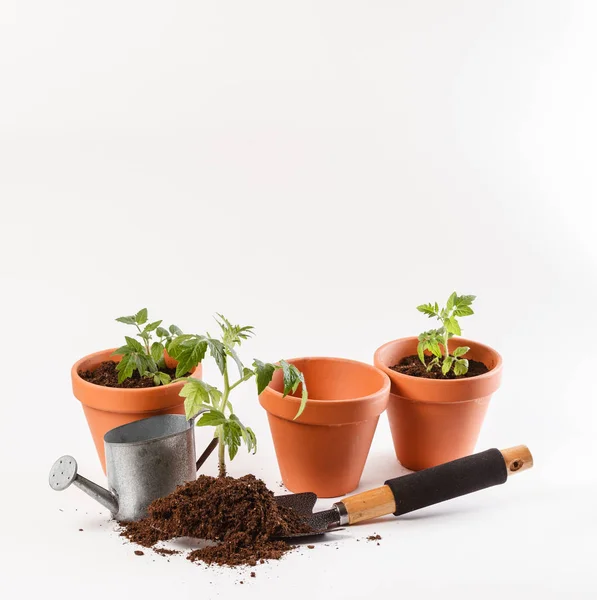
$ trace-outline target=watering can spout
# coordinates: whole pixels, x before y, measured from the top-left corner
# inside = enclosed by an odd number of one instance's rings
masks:
[[[49,478],[50,487],[56,491],[62,491],[73,484],[93,498],[109,510],[113,516],[117,514],[119,507],[117,498],[114,494],[77,473],[77,461],[71,456],[65,455],[56,460],[50,471]]]

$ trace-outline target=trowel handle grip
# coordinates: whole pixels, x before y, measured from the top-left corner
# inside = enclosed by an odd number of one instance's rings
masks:
[[[518,446],[504,450],[492,449],[443,464],[386,481],[384,486],[342,500],[346,521],[350,524],[393,513],[397,516],[493,486],[505,483],[509,475],[528,469],[533,465],[532,455],[526,446]]]

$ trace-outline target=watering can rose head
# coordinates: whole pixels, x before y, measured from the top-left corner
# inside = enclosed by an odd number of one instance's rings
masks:
[[[268,386],[277,370],[282,370],[284,387],[284,396],[295,393],[302,384],[301,401],[295,420],[301,415],[306,405],[308,397],[307,387],[302,373],[293,365],[283,360],[278,363],[265,363],[256,359],[252,362],[252,368],[245,367],[235,349],[253,335],[253,327],[234,325],[219,313],[215,319],[220,329],[219,337],[212,337],[208,332],[204,335],[192,334],[180,334],[173,338],[167,345],[168,354],[177,361],[176,377],[180,377],[186,382],[179,394],[185,398],[185,411],[188,420],[200,415],[196,426],[215,426],[215,435],[219,441],[219,472],[222,477],[226,474],[225,451],[227,447],[230,460],[234,459],[243,441],[249,452],[256,452],[257,444],[256,437],[251,428],[245,426],[234,412],[230,399],[231,392],[237,387],[251,378],[255,378],[259,395]],[[208,351],[215,361],[223,378],[223,384],[221,390],[194,377],[181,377],[197,366],[204,358]],[[229,369],[232,360],[234,364],[232,374]]]

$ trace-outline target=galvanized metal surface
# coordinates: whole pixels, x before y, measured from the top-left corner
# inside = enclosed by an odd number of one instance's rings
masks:
[[[123,521],[136,521],[146,516],[148,506],[153,500],[168,495],[178,486],[196,478],[196,465],[193,421],[187,421],[184,415],[158,415],[113,429],[104,436],[108,490],[77,474],[77,463],[72,456],[63,456],[54,463],[49,476],[50,487],[59,492],[74,484],[110,510],[115,519]]]

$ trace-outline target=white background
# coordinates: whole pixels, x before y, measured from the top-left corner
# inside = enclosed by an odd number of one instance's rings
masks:
[[[595,598],[596,400],[595,376],[596,181],[596,3],[566,0],[506,1],[232,2],[0,1],[0,266],[2,341],[0,588],[4,597],[108,598],[227,598],[241,593],[243,598],[362,598],[366,596],[433,598]],[[407,516],[347,530],[313,549],[303,549],[257,571],[257,577],[192,565],[183,558],[139,557],[116,535],[105,511],[73,487],[59,495],[47,487],[47,470],[59,454],[73,453],[84,476],[103,481],[81,408],[70,392],[69,368],[79,356],[118,344],[127,328],[112,319],[147,305],[151,316],[199,333],[212,326],[215,311],[257,328],[258,337],[243,349],[246,360],[313,355],[344,356],[370,362],[375,349],[387,340],[420,332],[429,322],[414,309],[421,302],[445,299],[453,290],[477,294],[476,314],[463,322],[464,334],[499,349],[505,361],[504,383],[492,401],[478,449],[527,443],[535,455],[536,468],[499,487]],[[259,433],[260,451],[254,458],[241,451],[230,469],[235,476],[252,471],[277,490],[279,476],[265,417],[251,385],[235,393],[237,413]],[[400,472],[383,415],[360,487],[363,491]],[[379,547],[361,539],[374,530],[384,537]],[[217,384],[217,369],[207,364],[206,379]]]

